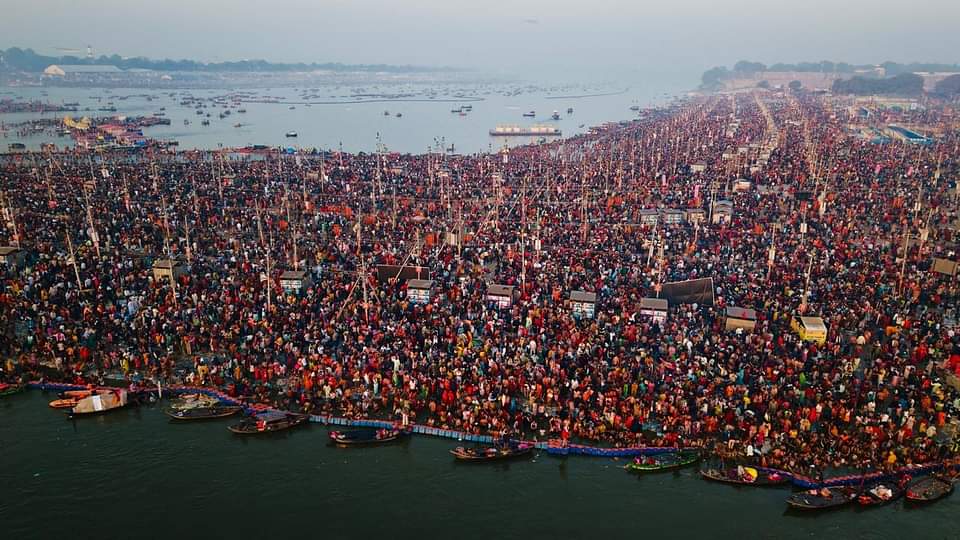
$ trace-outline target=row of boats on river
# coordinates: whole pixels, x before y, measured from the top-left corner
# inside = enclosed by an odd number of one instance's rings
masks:
[[[866,507],[884,506],[902,498],[911,503],[928,503],[944,498],[953,492],[960,474],[946,471],[916,478],[905,476],[892,480],[888,478],[864,482],[858,486],[829,486],[793,493],[785,501],[790,508],[803,511],[824,510],[850,505]],[[61,391],[56,400],[49,402],[51,408],[65,410],[70,418],[104,413],[133,405],[155,397],[152,391],[139,391],[114,388],[89,389]],[[184,394],[171,402],[164,412],[174,423],[228,418],[241,413],[243,408],[204,394]],[[725,466],[700,468],[700,475],[707,480],[733,485],[755,487],[785,487],[791,480],[787,475],[748,466]],[[456,460],[466,462],[492,462],[531,457],[535,450],[534,444],[503,438],[488,445],[460,446],[449,450]],[[309,415],[277,411],[258,411],[229,426],[229,430],[238,435],[266,435],[305,425],[309,422]],[[388,428],[368,428],[329,432],[330,443],[340,446],[370,446],[394,443],[410,437],[413,431],[408,427],[399,425]],[[638,457],[623,468],[630,473],[647,473],[673,471],[698,464],[704,456],[699,450],[688,449]],[[0,384],[0,398],[24,391],[25,385]]]
[[[915,478],[904,475],[897,479],[885,479],[862,482],[859,486],[834,486],[817,488],[791,494],[786,500],[788,507],[797,510],[826,510],[854,504],[864,507],[884,506],[902,498],[911,503],[929,503],[951,495],[960,474],[944,472]],[[787,475],[746,466],[705,468],[699,471],[704,479],[717,482],[742,486],[763,487],[785,486],[791,481]],[[651,458],[640,458],[626,466],[627,470],[641,472],[673,470],[696,463],[701,457],[694,451],[679,451],[665,454]]]
[[[202,394],[184,395],[173,402],[169,408],[164,411],[173,421],[179,422],[217,419],[232,416],[240,412],[243,407],[223,404],[216,399]],[[306,424],[309,420],[309,415],[276,411],[262,411],[248,416],[239,423],[227,427],[231,432],[242,435],[253,435],[274,433]],[[364,446],[390,444],[412,435],[412,430],[404,427],[347,430],[343,431],[330,431],[329,436],[332,443],[342,446]],[[531,455],[534,449],[533,444],[508,441],[484,448],[472,448],[458,447],[450,451],[457,459],[465,461],[493,461]]]

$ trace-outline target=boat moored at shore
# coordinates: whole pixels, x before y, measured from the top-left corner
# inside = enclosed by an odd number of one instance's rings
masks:
[[[238,424],[232,425],[227,428],[232,432],[241,435],[255,435],[273,433],[286,430],[306,424],[309,419],[309,415],[276,411],[264,411],[256,414],[245,419]]]
[[[390,429],[384,428],[377,429],[360,429],[344,431],[331,431],[328,436],[334,444],[345,446],[374,445],[390,443],[395,441],[410,434],[410,430],[395,428]]]

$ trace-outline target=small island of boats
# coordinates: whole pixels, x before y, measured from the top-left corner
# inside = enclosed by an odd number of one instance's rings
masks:
[[[537,125],[529,126],[507,125],[499,125],[488,132],[492,136],[561,136],[562,132],[558,127]]]

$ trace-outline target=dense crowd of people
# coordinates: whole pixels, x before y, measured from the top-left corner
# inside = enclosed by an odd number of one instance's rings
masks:
[[[934,258],[956,261],[958,139],[950,105],[933,102],[917,111],[879,109],[866,120],[839,99],[809,94],[759,92],[696,98],[566,140],[478,155],[317,153],[240,155],[217,152],[163,154],[69,153],[7,157],[0,162],[5,223],[0,244],[21,245],[26,262],[5,265],[0,296],[4,379],[46,377],[87,383],[114,376],[219,387],[236,396],[290,410],[414,422],[470,432],[598,442],[607,445],[710,446],[729,456],[795,471],[887,467],[952,458],[952,432],[960,404],[951,373],[960,370],[956,277],[933,265]],[[662,323],[640,309],[642,299],[661,295],[664,283],[713,278],[712,300],[673,304]],[[922,125],[940,134],[933,145],[877,144],[851,133],[850,123]],[[410,297],[407,281],[377,265],[418,269],[432,280],[429,302]],[[825,342],[801,340],[790,324],[799,315],[819,316],[829,330]],[[726,330],[726,307],[755,310],[754,329]],[[596,293],[595,314],[574,313],[568,295],[574,290]],[[172,277],[155,274],[153,264],[165,258],[183,262],[186,270]],[[307,272],[304,286],[284,288],[279,276],[290,269]],[[490,283],[514,287],[507,303],[487,295]],[[649,210],[689,210],[678,223]]]

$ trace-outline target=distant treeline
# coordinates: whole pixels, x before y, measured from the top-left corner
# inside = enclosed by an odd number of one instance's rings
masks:
[[[416,66],[402,66],[379,64],[372,65],[364,64],[320,63],[274,63],[263,60],[244,60],[240,61],[207,63],[190,60],[152,60],[144,57],[124,58],[115,54],[110,56],[102,55],[96,58],[69,56],[47,56],[38,54],[31,49],[13,47],[0,51],[0,71],[40,72],[52,64],[79,65],[112,65],[122,69],[146,69],[160,71],[206,72],[283,72],[324,70],[344,72],[390,72],[397,73],[454,71],[454,68],[436,68]]]
[[[940,95],[948,97],[960,96],[960,74],[956,74],[947,77],[940,81],[936,86],[934,93]]]
[[[706,89],[717,89],[725,79],[767,71],[780,72],[853,73],[859,70],[869,70],[878,65],[862,65],[850,64],[842,62],[836,63],[830,61],[812,62],[803,62],[795,64],[778,63],[768,66],[762,63],[742,60],[734,65],[732,69],[722,66],[712,68],[702,74],[702,87]],[[894,62],[884,62],[878,66],[884,68],[887,77],[893,79],[899,75],[917,72],[960,72],[960,64],[916,63],[901,64]],[[899,80],[891,86],[904,85],[904,80]]]
[[[833,82],[832,89],[834,93],[865,95],[886,95],[917,96],[923,92],[923,78],[913,73],[902,73],[891,77],[879,79],[875,78],[867,78],[856,76],[849,79],[838,79]]]

